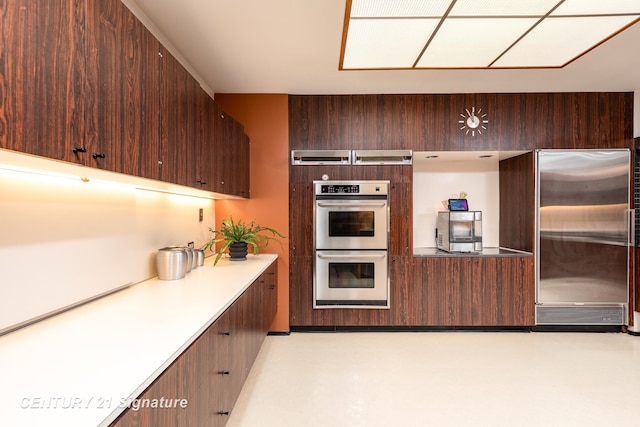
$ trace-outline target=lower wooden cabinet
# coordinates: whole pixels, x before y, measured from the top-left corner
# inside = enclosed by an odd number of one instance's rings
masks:
[[[110,425],[120,427],[138,426],[171,427],[179,426],[198,427],[224,426],[227,421],[275,315],[277,299],[277,263],[274,262],[243,294],[135,400],[142,405],[150,402],[152,407],[128,408]]]
[[[525,327],[534,325],[534,269],[532,257],[436,257],[417,259],[414,268],[414,281],[420,285],[415,296],[422,303],[420,324],[438,326],[514,326]]]
[[[303,327],[351,327],[356,326],[381,327],[534,327],[535,287],[533,256],[490,257],[468,256],[446,256],[427,257],[391,256],[389,265],[391,306],[389,310],[375,309],[313,309],[313,257],[290,257],[290,328]]]

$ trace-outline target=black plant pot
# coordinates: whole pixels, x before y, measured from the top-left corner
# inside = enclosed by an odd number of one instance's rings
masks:
[[[236,242],[230,244],[229,249],[230,261],[242,261],[247,259],[248,248],[248,244],[243,242]]]

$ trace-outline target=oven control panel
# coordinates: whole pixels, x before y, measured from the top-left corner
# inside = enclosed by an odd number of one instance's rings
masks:
[[[334,185],[320,185],[321,194],[360,194],[360,185],[352,185],[336,184]]]
[[[315,193],[317,196],[324,195],[346,195],[387,195],[388,193],[389,181],[314,181],[315,187]]]

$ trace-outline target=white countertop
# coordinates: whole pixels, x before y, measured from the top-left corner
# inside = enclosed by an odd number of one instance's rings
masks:
[[[205,265],[189,272],[186,278],[174,281],[151,279],[101,299],[0,337],[0,412],[3,426],[107,426],[125,409],[121,402],[139,396],[206,328],[212,324],[278,256],[270,254],[249,255],[247,261],[234,263],[224,258],[213,268],[213,258],[206,258]]]

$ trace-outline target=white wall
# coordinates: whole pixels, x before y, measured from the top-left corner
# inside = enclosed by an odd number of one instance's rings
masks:
[[[446,210],[441,202],[450,198],[457,198],[461,191],[466,192],[470,210],[477,210],[482,211],[483,221],[483,247],[499,247],[499,181],[498,158],[467,160],[452,160],[426,159],[419,153],[414,153],[413,202],[414,206],[413,215],[413,247],[435,247],[435,232],[437,212]]]
[[[192,240],[199,247],[211,236],[207,227],[215,225],[214,200],[138,189],[132,185],[92,179],[84,183],[77,177],[58,177],[3,169],[0,164],[0,331],[8,327],[114,289],[148,279],[156,275],[155,256],[157,249],[169,245],[184,245]],[[199,223],[198,212],[199,208],[204,208],[204,221]]]

